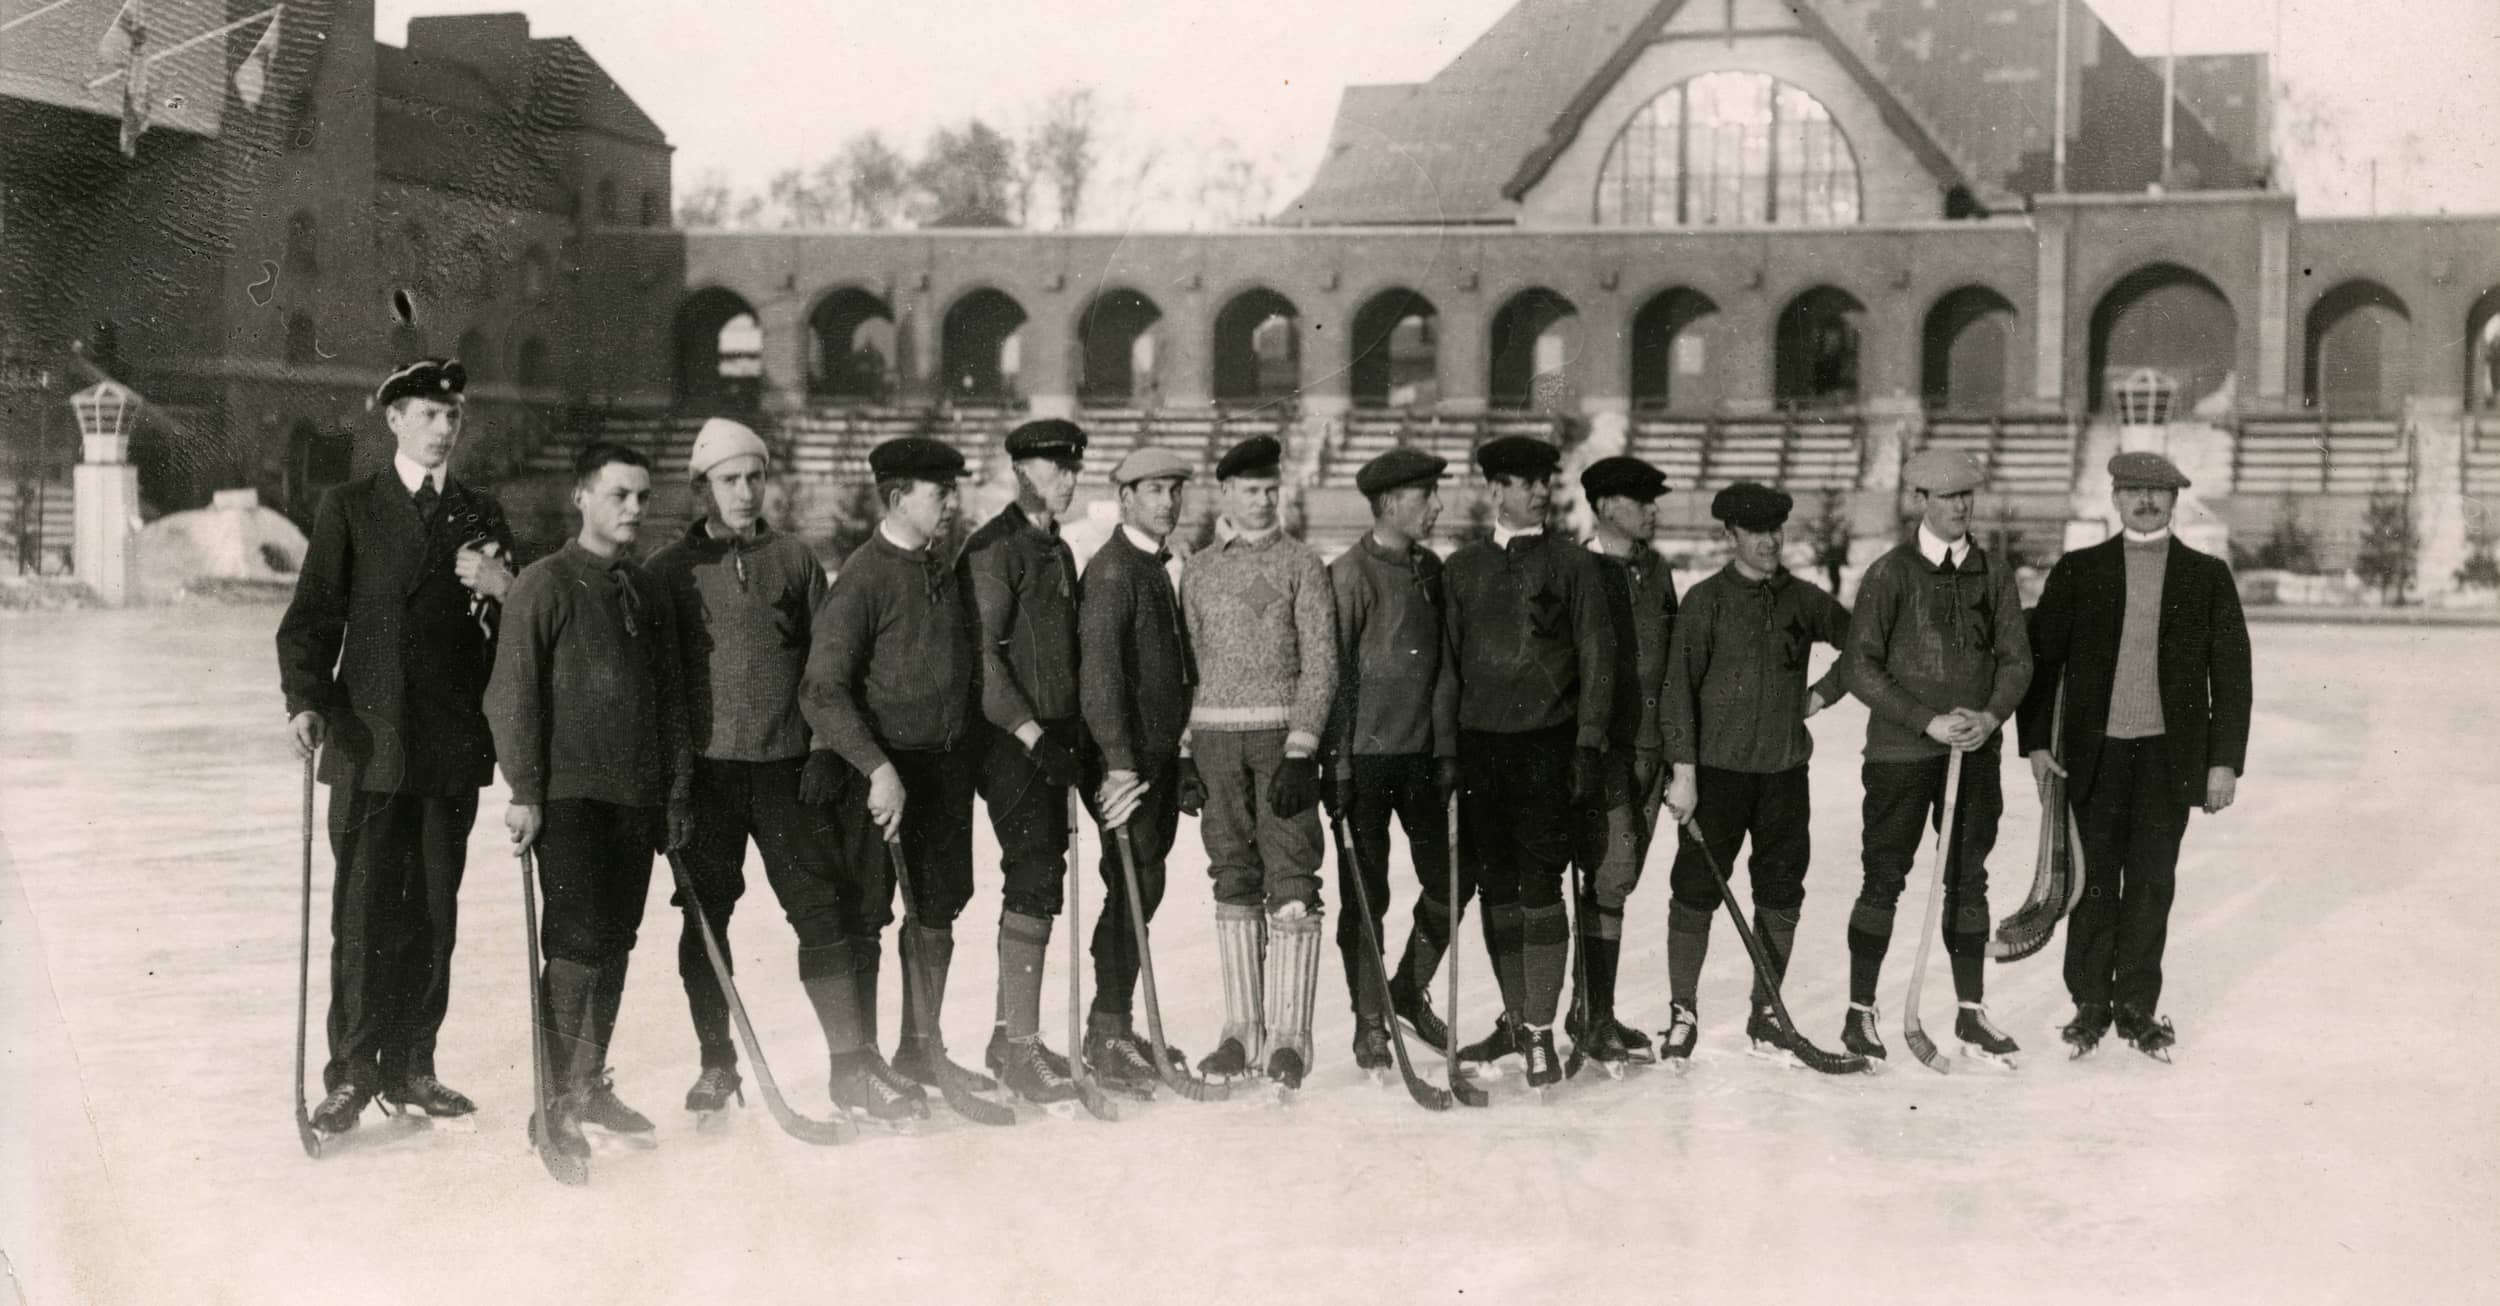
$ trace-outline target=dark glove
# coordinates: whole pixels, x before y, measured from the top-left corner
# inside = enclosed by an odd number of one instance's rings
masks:
[[[1271,812],[1278,817],[1291,819],[1310,811],[1319,800],[1317,767],[1313,759],[1306,757],[1287,757],[1280,765],[1271,784],[1268,799]]]
[[[1596,748],[1582,747],[1575,750],[1571,774],[1571,796],[1575,806],[1586,808],[1596,805],[1602,794],[1604,777],[1603,754]]]
[[[832,806],[841,798],[850,767],[838,754],[830,750],[819,749],[809,753],[799,781],[798,796],[802,803],[817,806]]]
[[[1181,813],[1194,817],[1199,815],[1207,799],[1207,791],[1193,759],[1184,757],[1178,760],[1174,800],[1177,808]]]
[[[1433,774],[1434,783],[1441,796],[1444,805],[1462,789],[1461,771],[1458,760],[1454,757],[1442,757],[1435,760]]]
[[[1077,784],[1080,778],[1078,761],[1074,752],[1065,745],[1045,734],[1037,739],[1028,751],[1030,760],[1050,788],[1062,790]]]

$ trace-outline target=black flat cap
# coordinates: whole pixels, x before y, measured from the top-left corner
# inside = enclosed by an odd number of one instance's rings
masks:
[[[1652,502],[1668,489],[1665,474],[1653,466],[1637,458],[1626,456],[1611,456],[1592,463],[1580,474],[1584,497],[1591,503],[1603,497],[1622,496],[1645,502]]]
[[[1532,479],[1551,476],[1560,465],[1560,450],[1553,444],[1527,436],[1514,435],[1495,438],[1478,447],[1475,457],[1478,467],[1486,477],[1508,476]]]
[[[1712,517],[1729,525],[1754,532],[1767,532],[1782,527],[1793,509],[1793,499],[1789,494],[1754,482],[1737,482],[1719,491],[1714,497],[1711,507]]]
[[[2167,457],[2152,451],[2131,451],[2118,453],[2110,458],[2107,465],[2114,489],[2143,488],[2179,490],[2191,486],[2189,478]]]
[[[967,464],[961,453],[945,442],[924,437],[904,437],[884,442],[870,451],[869,462],[872,474],[877,480],[908,479],[936,482],[951,482],[965,474]]]
[[[1243,440],[1235,445],[1222,456],[1217,465],[1216,476],[1219,481],[1243,476],[1274,478],[1279,474],[1283,446],[1273,436],[1257,435]]]
[[[1010,431],[1005,440],[1005,450],[1011,459],[1046,458],[1065,463],[1082,462],[1089,440],[1083,429],[1073,422],[1062,419],[1049,418],[1025,422]]]
[[[385,377],[376,390],[373,401],[374,408],[385,408],[397,399],[413,397],[443,399],[461,395],[465,389],[466,373],[462,364],[455,359],[423,358],[404,364]]]
[[[1356,487],[1364,496],[1374,496],[1411,484],[1436,481],[1446,472],[1447,459],[1413,448],[1397,446],[1365,463],[1357,472]]]

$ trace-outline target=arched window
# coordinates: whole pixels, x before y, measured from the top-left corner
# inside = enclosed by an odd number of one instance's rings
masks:
[[[550,260],[543,246],[532,244],[523,254],[520,267],[519,289],[521,298],[527,303],[537,303],[545,299],[549,290]]]
[[[2310,311],[2306,333],[2303,395],[2308,405],[2335,415],[2390,416],[2401,413],[2405,396],[2411,391],[2410,314],[2402,299],[2379,283],[2360,280],[2346,282],[2321,297]]]
[[[1077,336],[1080,367],[1077,392],[1081,404],[1099,407],[1152,406],[1156,393],[1157,325],[1162,316],[1159,306],[1141,292],[1117,287],[1092,299],[1079,316]]]
[[[1021,371],[1022,331],[1028,317],[1016,300],[997,289],[984,288],[965,295],[946,311],[941,330],[941,363],[948,398],[958,402],[981,404],[1009,401],[1017,394]]]
[[[812,396],[849,402],[881,402],[890,399],[897,358],[895,323],[889,303],[872,293],[852,286],[828,295],[811,311],[807,324],[809,338],[808,387]]]
[[[533,336],[524,340],[516,353],[515,383],[524,388],[534,388],[549,385],[547,347],[541,338]]]
[[[1847,407],[1859,402],[1860,323],[1865,313],[1863,305],[1845,291],[1824,285],[1801,294],[1784,309],[1775,327],[1774,396],[1781,407],[1792,411]]]
[[[1351,401],[1359,407],[1413,407],[1437,402],[1437,310],[1429,300],[1410,289],[1396,288],[1370,298],[1356,314],[1352,336],[1353,352],[1349,368]]]
[[[288,317],[285,327],[285,362],[292,367],[311,366],[317,359],[316,328],[311,316],[296,312]]]
[[[2465,396],[2470,412],[2500,411],[2500,285],[2483,291],[2468,311],[2466,338],[2467,382]]]
[[[318,242],[316,220],[311,212],[299,210],[289,217],[285,253],[285,269],[288,273],[309,277],[319,277]]]
[[[1290,300],[1269,289],[1251,289],[1227,303],[1218,313],[1214,327],[1212,364],[1213,396],[1219,403],[1262,405],[1292,399],[1299,386],[1299,343],[1296,331],[1297,308]]]
[[[1595,207],[1598,224],[1629,226],[1792,225],[1820,226],[1854,224],[1860,217],[1859,178],[1852,148],[1826,108],[1803,90],[1761,73],[1728,71],[1703,74],[1666,91],[1636,112],[1611,144],[1601,173]]]

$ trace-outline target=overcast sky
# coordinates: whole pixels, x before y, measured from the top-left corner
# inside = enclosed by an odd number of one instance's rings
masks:
[[[1317,163],[1340,90],[1348,84],[1426,79],[1508,8],[1510,0],[843,0],[527,0],[376,0],[380,38],[400,44],[410,15],[524,8],[536,34],[577,37],[672,137],[680,190],[712,171],[752,189],[777,169],[822,160],[852,133],[873,126],[913,150],[934,126],[975,115],[1009,126],[1055,87],[1083,82],[1122,113],[1126,132],[1188,153],[1228,136],[1272,163],[1283,200],[1299,189]],[[2369,211],[2369,159],[2377,157],[2380,210],[2500,213],[2500,0],[2180,0],[2176,30],[2180,53],[2268,49],[2282,12],[2281,77],[2330,112],[2341,140],[2333,157],[2294,161],[2305,213]],[[2168,0],[2090,0],[2129,46],[2148,57],[2162,50]]]

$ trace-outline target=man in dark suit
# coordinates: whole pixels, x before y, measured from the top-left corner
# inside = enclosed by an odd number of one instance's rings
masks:
[[[491,780],[495,753],[480,703],[492,665],[495,602],[510,584],[511,535],[496,499],[449,476],[449,461],[462,436],[464,370],[455,360],[423,359],[393,370],[374,395],[397,445],[390,467],[331,489],[321,499],[297,590],[275,636],[282,687],[298,754],[323,753],[320,778],[332,787],[328,821],[335,866],[326,1096],[312,1120],[324,1134],[351,1130],[373,1096],[435,1116],[466,1116],[475,1106],[435,1077],[434,1047],[447,1006],[458,892],[479,789]]]
[[[2233,576],[2226,562],[2182,545],[2169,530],[2179,491],[2190,484],[2177,467],[2156,453],[2115,455],[2109,465],[2123,535],[2067,555],[2055,565],[2029,621],[2036,671],[2018,722],[2036,780],[2065,774],[2083,845],[2088,888],[2070,919],[2064,974],[2077,1013],[2062,1034],[2081,1056],[2112,1026],[2137,1049],[2164,1058],[2175,1037],[2169,1020],[2156,1015],[2178,849],[2193,806],[2215,814],[2231,805],[2244,764],[2251,709],[2251,647]],[[2066,692],[2061,728],[2052,731],[2059,686]]]

